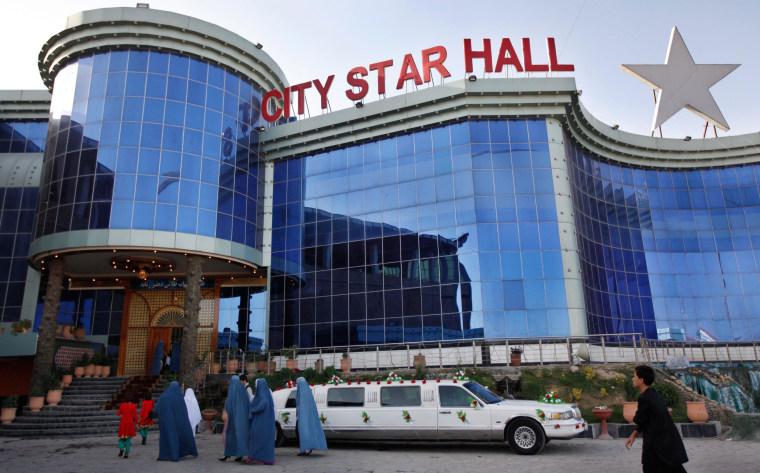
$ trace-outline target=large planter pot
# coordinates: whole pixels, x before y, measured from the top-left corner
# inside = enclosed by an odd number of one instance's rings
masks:
[[[62,375],[62,384],[64,387],[69,386],[70,386],[73,380],[73,375],[69,374],[65,374],[67,375]]]
[[[315,371],[320,372],[320,373],[324,371],[324,360],[320,359],[318,359],[315,363],[314,367]]]
[[[351,371],[352,365],[352,359],[350,358],[342,358],[341,361],[341,370],[344,371]]]
[[[213,363],[212,362],[211,368],[212,366],[212,372],[213,374],[217,374],[220,372],[221,368],[221,363],[215,363],[217,362]]]
[[[102,369],[103,369],[102,365],[95,365],[94,367],[93,376],[96,377],[101,377],[102,375]]]
[[[216,416],[218,412],[214,409],[205,409],[201,411],[202,419],[206,421],[206,425],[205,432],[207,434],[212,434],[211,422]]]
[[[254,362],[246,362],[245,367],[246,373],[248,374],[252,374],[256,372],[256,363]]]
[[[86,368],[82,366],[78,366],[74,368],[74,375],[76,378],[80,378],[84,376],[85,369]]]
[[[286,368],[290,369],[291,370],[297,370],[298,368],[298,360],[296,359],[289,359],[287,360],[286,361]]]
[[[62,394],[62,390],[49,390],[47,393],[46,400],[49,405],[55,406],[59,404],[61,400]]]
[[[77,340],[84,340],[86,336],[86,332],[84,328],[79,328],[74,331],[74,338]]]
[[[234,373],[238,371],[239,367],[239,360],[233,359],[231,359],[227,361],[226,365],[226,369],[228,373]]]
[[[426,369],[426,359],[424,355],[418,355],[414,356],[414,365],[415,369],[422,370]]]
[[[276,371],[276,363],[274,362],[260,361],[258,363],[258,368],[259,372],[268,374]]]
[[[3,424],[9,424],[15,419],[16,415],[16,410],[18,410],[15,407],[11,408],[2,408],[0,415],[0,422]]]
[[[704,401],[690,402],[686,401],[687,409],[687,416],[693,423],[702,424],[708,420],[709,416],[707,411],[706,406]]]
[[[41,396],[39,397],[29,397],[28,406],[30,411],[33,412],[39,412],[42,408],[44,405],[45,397]]]
[[[92,377],[94,374],[95,370],[95,366],[94,364],[90,364],[86,366],[85,365],[84,376],[87,377]]]
[[[623,402],[623,416],[625,420],[629,423],[633,424],[633,419],[637,411],[638,407],[638,402]]]
[[[510,365],[513,366],[521,366],[521,363],[522,353],[512,352],[510,355]]]
[[[110,376],[111,366],[109,365],[104,365],[106,366],[102,366],[101,377],[108,377]]]
[[[61,331],[61,336],[66,339],[70,339],[73,338],[73,332],[75,328],[74,326],[63,326],[62,333]]]
[[[598,409],[594,408],[592,411],[595,417],[597,417],[601,422],[601,433],[598,437],[598,439],[605,440],[612,440],[613,438],[608,432],[606,420],[611,416],[612,412],[611,408],[602,409]]]
[[[55,337],[59,337],[63,334],[62,333],[64,326],[61,325],[57,325],[56,328],[55,333]]]

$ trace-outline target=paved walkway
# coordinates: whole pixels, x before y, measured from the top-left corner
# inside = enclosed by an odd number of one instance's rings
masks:
[[[537,456],[520,456],[499,445],[402,445],[334,444],[330,450],[305,457],[296,457],[297,449],[292,443],[276,450],[276,464],[272,466],[250,466],[232,462],[220,463],[217,459],[222,453],[221,435],[197,435],[199,458],[190,457],[177,462],[156,462],[158,447],[158,434],[153,432],[146,447],[135,441],[129,459],[119,458],[116,437],[30,439],[0,438],[0,470],[4,473],[26,473],[52,471],[56,473],[125,472],[225,472],[262,471],[274,473],[344,472],[449,472],[466,473],[486,471],[581,473],[640,472],[641,443],[639,438],[631,452],[625,449],[623,440],[608,441],[580,439],[552,442]],[[685,466],[690,473],[752,472],[760,470],[760,444],[756,442],[707,439],[685,439],[686,448],[691,461]]]

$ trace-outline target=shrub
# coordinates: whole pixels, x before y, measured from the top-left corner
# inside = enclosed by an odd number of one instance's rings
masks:
[[[652,388],[661,396],[667,407],[675,408],[680,402],[680,396],[678,390],[674,387],[670,385],[661,383],[653,383]]]
[[[583,372],[587,380],[592,380],[595,376],[596,375],[594,369],[589,366],[584,366],[583,368]]]
[[[571,402],[578,402],[581,400],[582,396],[582,389],[577,388],[573,388],[570,397]]]
[[[45,385],[47,390],[61,390],[61,379],[56,373],[52,372],[45,375]]]
[[[12,395],[4,398],[2,402],[2,408],[16,408],[18,404],[18,395]]]

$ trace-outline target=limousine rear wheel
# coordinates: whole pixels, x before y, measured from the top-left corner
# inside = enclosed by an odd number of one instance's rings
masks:
[[[527,419],[518,419],[509,424],[507,431],[507,440],[511,448],[517,453],[523,455],[530,455],[538,453],[542,450],[545,443],[545,439],[544,432],[541,426],[534,421]]]
[[[275,423],[276,431],[275,443],[275,447],[280,447],[284,444],[285,440],[284,434],[282,429],[279,423]]]

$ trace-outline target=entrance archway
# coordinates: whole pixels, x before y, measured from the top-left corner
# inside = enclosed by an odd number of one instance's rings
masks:
[[[167,356],[172,351],[172,347],[178,347],[181,342],[184,317],[184,308],[177,306],[168,306],[159,310],[152,319],[149,330],[149,335],[148,352],[146,355],[147,362],[146,369],[146,373],[150,373],[155,353],[156,347],[160,341],[164,341],[164,351]],[[176,349],[172,356],[180,356]]]

